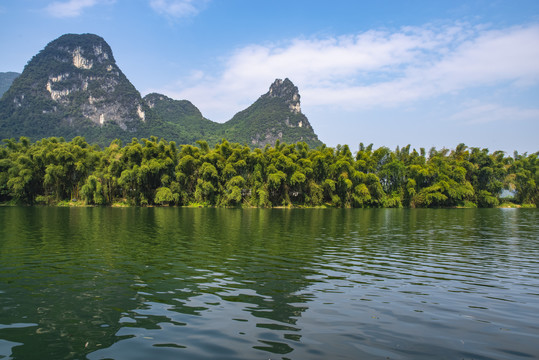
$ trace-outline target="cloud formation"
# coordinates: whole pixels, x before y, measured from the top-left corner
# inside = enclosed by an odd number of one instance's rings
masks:
[[[461,122],[472,125],[499,122],[503,122],[507,124],[514,121],[530,120],[539,119],[539,109],[522,108],[518,107],[504,106],[497,104],[485,103],[487,104],[476,104],[468,107],[452,115],[449,119],[454,121]]]
[[[539,24],[498,29],[460,23],[441,26],[404,27],[396,31],[370,31],[344,36],[306,39],[300,38],[281,43],[244,46],[233,53],[224,61],[222,72],[216,76],[196,70],[192,78],[183,79],[167,92],[177,98],[186,98],[201,106],[201,110],[212,119],[227,120],[233,113],[253,101],[253,91],[258,90],[255,94],[262,94],[274,79],[288,77],[300,88],[303,103],[307,102],[314,105],[346,107],[352,110],[395,106],[481,87],[510,86],[527,86],[539,84],[539,47],[532,45],[539,44]]]
[[[82,11],[86,8],[92,7],[98,4],[103,3],[110,3],[115,1],[113,0],[69,0],[67,1],[57,1],[52,3],[46,7],[46,11],[51,15],[59,18],[76,17],[81,15]]]
[[[151,8],[159,14],[175,18],[181,18],[188,17],[196,15],[203,9],[207,2],[207,0],[150,0],[150,4]]]

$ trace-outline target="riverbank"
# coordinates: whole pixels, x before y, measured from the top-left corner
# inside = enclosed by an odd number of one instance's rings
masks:
[[[89,204],[83,201],[67,201],[63,200],[57,202],[29,204],[10,202],[0,203],[0,207],[21,206],[59,207],[107,207],[118,208],[141,207],[148,208],[155,207],[198,208],[261,208],[284,209],[310,209],[343,208],[341,207],[328,204],[316,206],[300,205],[277,206],[269,207],[260,207],[247,205],[229,206],[220,206],[197,203],[192,203],[185,205],[159,205],[155,204],[151,205],[139,205],[131,204],[125,201],[102,205]],[[509,202],[505,202],[491,208],[537,208],[535,204],[517,204]],[[479,208],[478,206],[472,203],[460,206],[446,207],[436,207],[438,208],[449,209],[453,208],[458,209],[468,209]],[[403,208],[413,208],[411,207],[400,207]],[[374,208],[372,207],[363,207],[366,208]],[[343,207],[346,208],[353,208],[351,207]]]

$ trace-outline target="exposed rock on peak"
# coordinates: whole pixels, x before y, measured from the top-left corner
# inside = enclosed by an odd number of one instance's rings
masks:
[[[94,64],[103,64],[108,68],[116,64],[110,47],[103,38],[93,34],[66,34],[53,41],[47,45],[48,50],[57,50],[56,59],[62,62],[67,62],[71,59],[74,66],[79,69],[84,69],[88,70],[93,68]]]
[[[273,98],[277,97],[283,99],[285,103],[289,106],[290,111],[295,114],[299,114],[301,112],[300,101],[300,97],[298,88],[287,78],[284,80],[280,79],[276,79],[270,87],[268,92],[262,97],[268,97]]]

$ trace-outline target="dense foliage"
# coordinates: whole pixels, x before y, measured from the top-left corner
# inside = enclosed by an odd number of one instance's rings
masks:
[[[204,141],[178,147],[175,143],[156,138],[133,140],[123,147],[118,139],[104,149],[90,145],[80,136],[67,143],[63,138],[47,138],[33,143],[23,137],[18,140],[5,140],[0,147],[0,201],[29,204],[51,204],[63,201],[102,205],[120,202],[137,205],[180,205],[251,206],[261,207],[284,206],[387,207],[444,207],[467,206],[492,207],[500,204],[502,191],[508,189],[514,203],[539,205],[539,153],[508,156],[499,151],[491,153],[486,149],[468,148],[462,143],[453,151],[431,149],[428,153],[422,148],[419,152],[407,146],[393,151],[385,147],[377,148],[361,145],[354,155],[348,146],[309,148],[306,143],[287,144],[277,141],[275,145],[253,150],[246,146],[224,140],[212,148]]]

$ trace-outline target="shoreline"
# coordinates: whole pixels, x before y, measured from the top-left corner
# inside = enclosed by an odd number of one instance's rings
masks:
[[[81,208],[95,208],[93,207],[110,208],[212,208],[235,209],[398,209],[396,208],[405,209],[477,209],[482,208],[477,206],[464,206],[442,207],[355,207],[343,207],[333,206],[328,204],[319,206],[295,205],[282,206],[264,207],[251,206],[247,205],[243,206],[220,206],[200,204],[176,205],[135,205],[119,202],[106,205],[101,205],[87,204],[81,201],[61,201],[61,202],[50,204],[28,204],[6,203],[0,203],[0,207],[58,207]],[[508,209],[522,209],[537,208],[534,204],[525,204],[504,203],[493,207],[483,207],[483,209],[489,208]]]

